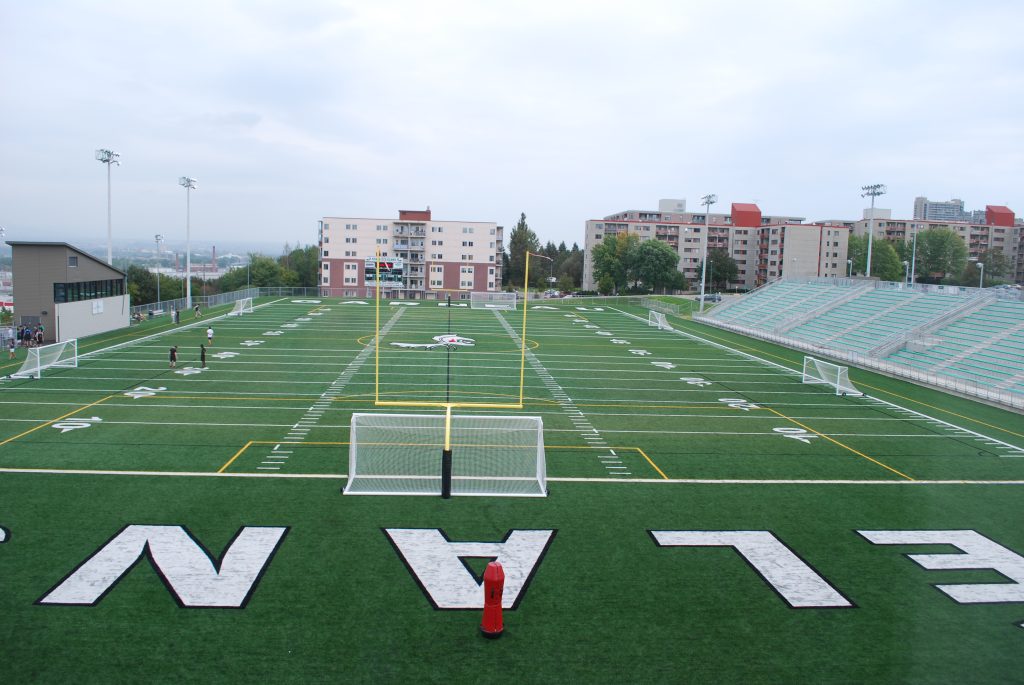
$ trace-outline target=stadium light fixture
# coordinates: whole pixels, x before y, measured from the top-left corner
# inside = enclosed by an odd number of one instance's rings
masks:
[[[155,234],[155,240],[157,248],[157,260],[158,258],[156,275],[157,295],[157,304],[158,308],[161,300],[160,295],[160,265],[161,245],[164,239],[161,234]]]
[[[868,244],[867,248],[866,271],[865,276],[870,277],[871,275],[872,252],[874,225],[874,220],[875,198],[888,192],[884,184],[874,184],[861,187],[862,191],[861,197],[871,197],[871,212],[869,216]]]
[[[186,288],[185,304],[186,308],[192,308],[191,293],[191,260],[190,237],[190,191],[197,188],[198,180],[182,175],[177,183],[186,189],[186,272],[185,276]]]
[[[119,155],[120,154],[108,149],[99,149],[95,151],[95,159],[107,165],[107,198],[108,202],[107,221],[107,231],[108,235],[107,248],[107,261],[108,265],[112,265],[112,242],[111,197],[111,166],[116,165],[120,166]]]
[[[916,245],[919,228],[919,224],[914,224],[913,227],[914,232],[913,237],[911,263],[911,271],[910,284],[913,288],[916,284]]]
[[[710,212],[711,206],[717,202],[717,195],[713,194],[703,196],[701,204],[706,207],[705,224],[705,232],[702,253],[703,253],[701,275],[700,299],[699,312],[703,313],[704,308],[707,267],[708,244],[710,237]]]

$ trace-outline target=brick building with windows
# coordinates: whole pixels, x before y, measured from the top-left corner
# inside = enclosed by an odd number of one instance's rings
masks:
[[[699,283],[701,263],[706,245],[708,249],[723,249],[737,262],[737,279],[729,284],[730,288],[749,289],[784,276],[845,276],[849,226],[829,223],[807,225],[801,216],[764,216],[756,203],[732,203],[730,213],[686,212],[684,200],[661,200],[658,210],[627,210],[599,219],[588,220],[585,225],[583,290],[593,290],[597,287],[593,265],[592,248],[608,237],[622,233],[631,233],[643,240],[655,239],[665,242],[680,255],[678,269],[691,284]]]
[[[320,221],[318,242],[320,250],[319,281],[324,296],[371,297],[375,294],[373,260],[378,250],[383,260],[401,269],[392,280],[384,280],[383,292],[389,297],[412,299],[443,299],[450,294],[457,299],[469,299],[469,292],[500,291],[502,274],[503,228],[494,222],[435,220],[429,208],[425,210],[400,210],[398,218],[325,217]]]

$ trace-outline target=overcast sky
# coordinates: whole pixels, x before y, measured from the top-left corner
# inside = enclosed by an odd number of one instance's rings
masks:
[[[539,2],[337,0],[156,2],[35,0],[0,4],[0,137],[5,152],[0,173],[0,219],[9,239],[84,240],[106,236],[106,169],[93,156],[103,146],[121,153],[123,165],[113,169],[114,239],[185,238],[185,192],[176,179],[189,174],[201,184],[192,194],[192,240],[315,243],[317,220],[325,215],[391,218],[401,209],[431,208],[436,219],[495,221],[510,229],[523,211],[542,241],[583,242],[583,221],[626,209],[656,208],[658,198],[684,198],[697,211],[701,195],[717,192],[722,212],[733,202],[757,202],[764,213],[803,216],[810,220],[861,217],[860,185],[885,182],[890,192],[878,204],[909,218],[914,196],[964,199],[969,209],[1004,203],[1024,215],[1024,2],[791,2],[546,0]]]

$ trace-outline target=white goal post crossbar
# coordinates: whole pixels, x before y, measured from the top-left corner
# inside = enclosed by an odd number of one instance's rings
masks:
[[[814,358],[806,355],[803,362],[802,379],[803,384],[824,384],[833,387],[836,395],[844,395],[859,396],[864,395],[850,381],[847,367]]]
[[[78,367],[77,339],[70,340],[33,348],[29,348],[27,356],[21,368],[10,377],[14,378],[41,378],[43,370],[50,368],[74,368]]]
[[[649,310],[648,324],[652,327],[656,327],[660,330],[673,330],[671,326],[668,322],[665,314],[654,310]]]
[[[470,292],[470,305],[472,309],[484,309],[515,310],[517,307],[517,292]]]
[[[252,298],[245,298],[236,301],[232,310],[228,314],[228,316],[236,316],[253,312]]]
[[[446,483],[451,495],[541,497],[547,496],[543,425],[541,417],[452,415],[450,419],[450,481],[446,481],[442,466],[442,454],[445,450],[446,414],[405,414],[353,413],[350,424],[348,480],[343,490],[344,495],[444,495]]]

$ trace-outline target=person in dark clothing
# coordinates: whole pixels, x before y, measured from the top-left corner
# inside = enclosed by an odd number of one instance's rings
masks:
[[[170,349],[169,356],[170,364],[170,368],[175,368],[177,360],[177,346],[172,346]]]
[[[206,368],[206,347],[201,344],[200,347],[200,354],[201,368]]]

